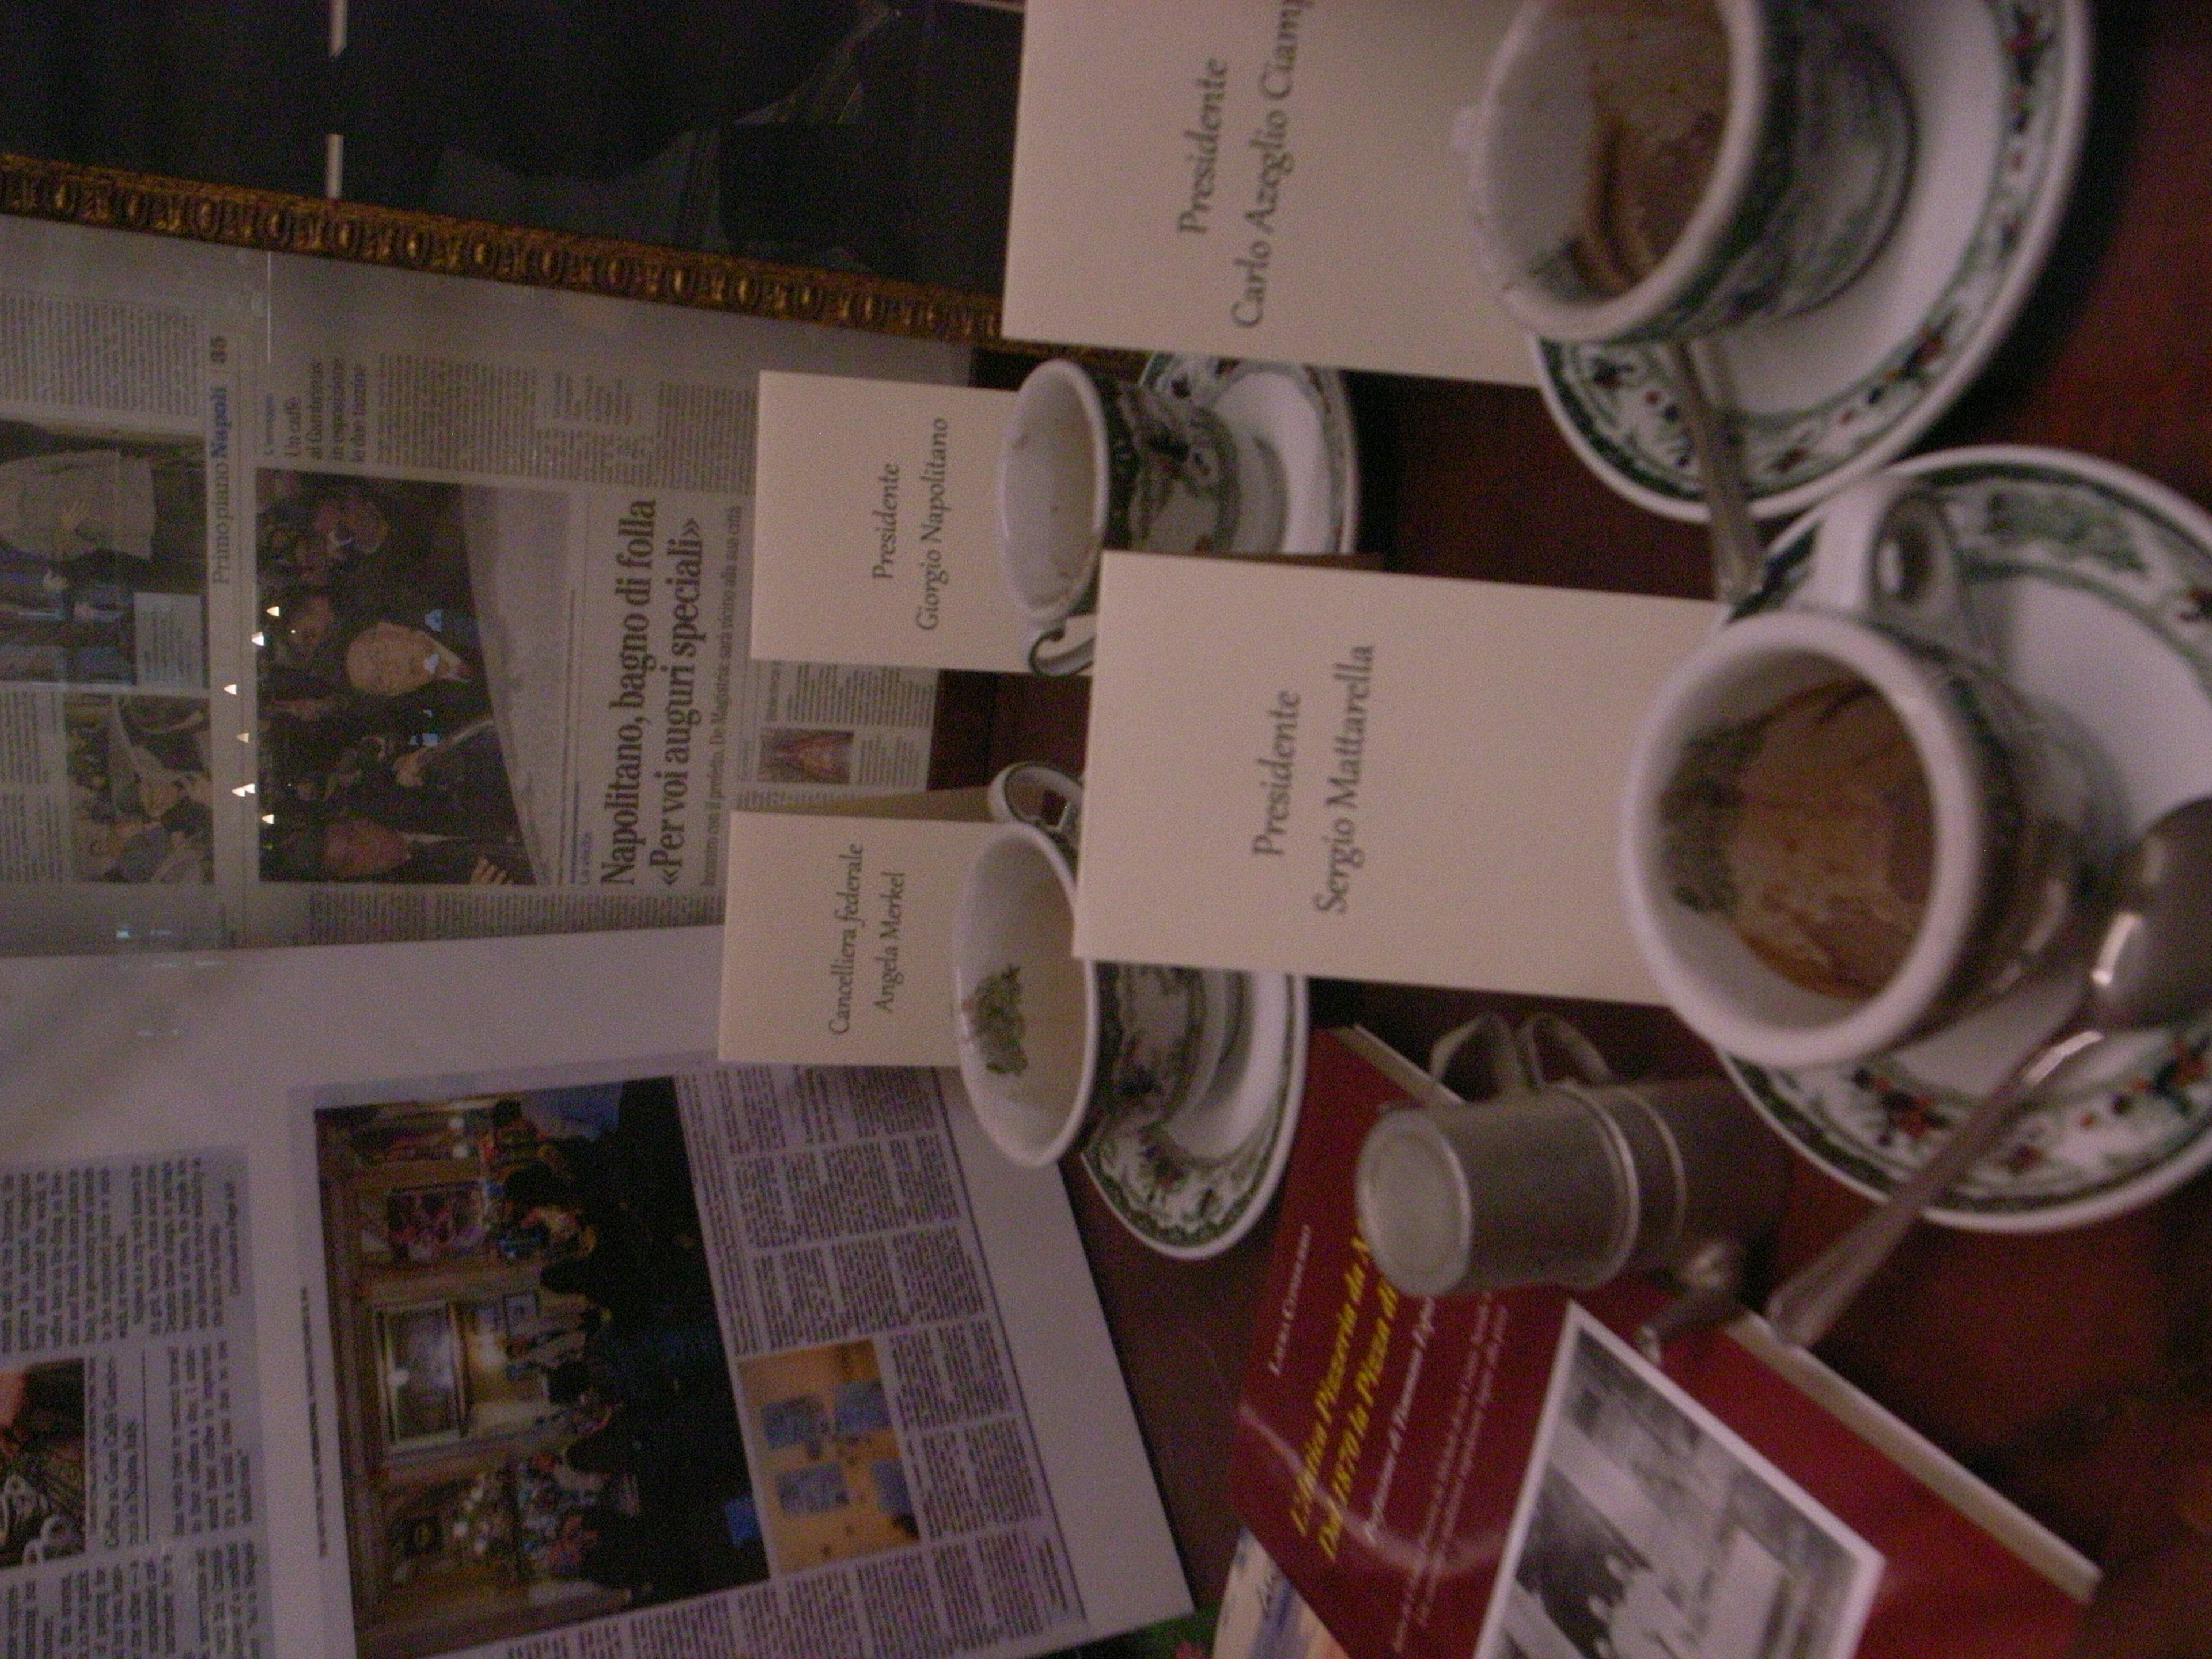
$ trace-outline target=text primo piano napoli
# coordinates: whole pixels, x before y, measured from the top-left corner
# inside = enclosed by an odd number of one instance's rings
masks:
[[[1295,90],[1302,24],[1316,0],[1279,0],[1273,34],[1253,82],[1263,106],[1232,155],[1243,151],[1256,156],[1254,181],[1232,225],[1237,247],[1229,260],[1237,287],[1228,313],[1238,328],[1256,328],[1266,319],[1271,274],[1279,239],[1285,188],[1294,169],[1290,101]],[[1230,130],[1228,106],[1233,75],[1230,59],[1208,56],[1193,82],[1199,95],[1194,112],[1181,133],[1188,188],[1174,221],[1178,236],[1212,234],[1218,196],[1229,158],[1223,155],[1223,143]]]
[[[1360,837],[1363,787],[1376,650],[1371,643],[1349,646],[1329,667],[1334,705],[1321,790],[1320,866],[1310,902],[1317,912],[1344,916],[1350,912],[1355,876],[1366,864],[1367,853]],[[1255,758],[1261,781],[1261,828],[1250,838],[1248,853],[1254,857],[1285,858],[1297,843],[1296,827],[1302,722],[1305,714],[1305,693],[1284,688],[1263,711],[1264,732],[1261,751]]]

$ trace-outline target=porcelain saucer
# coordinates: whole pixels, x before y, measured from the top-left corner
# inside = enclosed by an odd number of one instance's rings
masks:
[[[1158,354],[1150,358],[1141,378],[1145,385],[1175,398],[1190,400],[1256,436],[1279,460],[1286,492],[1280,552],[1347,555],[1356,550],[1358,514],[1358,479],[1354,427],[1342,376],[1334,369],[1186,354]]]
[[[1959,550],[1968,603],[2007,676],[2102,767],[2118,846],[2175,805],[2212,792],[2212,516],[2136,473],[2078,454],[2021,447],[1939,452],[1899,466],[1936,488]],[[2212,1159],[2212,1012],[2172,1031],[2135,1035],[2095,1049],[1929,1216],[1962,1228],[2032,1232],[2078,1225],[2132,1209],[2184,1181]],[[2075,987],[2053,979],[2031,986],[1927,1040],[1853,1067],[1790,1071],[1727,1061],[1738,1084],[1780,1133],[1844,1182],[1876,1198],[1923,1160],[1964,1109],[2063,1018]],[[1771,553],[1766,585],[1746,610],[1787,606],[1813,541],[1817,514],[1790,527]]]
[[[1896,227],[1867,270],[1838,297],[1809,313],[1716,334],[1702,348],[1718,395],[1736,414],[1755,512],[1765,517],[1799,512],[1905,451],[1972,381],[2007,331],[2045,264],[2070,192],[2089,106],[2092,27],[2085,0],[1841,0],[1838,9],[1872,33],[1904,78],[1915,117],[1914,174]],[[1707,516],[1671,385],[1656,349],[1533,342],[1538,382],[1552,415],[1579,455],[1613,488],[1640,505],[1671,518],[1701,520]]]
[[[1246,978],[1245,1018],[1216,1085],[1201,1101],[1166,1116],[1141,1111],[1109,1112],[1091,1132],[1079,1156],[1093,1182],[1113,1212],[1144,1243],[1169,1257],[1197,1261],[1231,1249],[1255,1224],[1282,1178],[1295,1131],[1303,1091],[1308,1026],[1304,979],[1280,974],[1251,974]]]

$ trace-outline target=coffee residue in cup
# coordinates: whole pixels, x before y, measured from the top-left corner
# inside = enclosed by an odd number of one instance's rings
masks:
[[[1592,290],[1607,298],[1626,292],[1651,271],[1676,244],[1706,191],[1719,150],[1729,104],[1729,46],[1724,27],[1712,0],[1579,0],[1570,9],[1583,36],[1595,122],[1583,222],[1568,252],[1578,274]]]
[[[1028,1024],[1023,1011],[1019,965],[1010,964],[984,977],[961,1006],[968,1022],[969,1033],[988,1073],[1017,1077],[1028,1070],[1028,1057],[1023,1047]]]
[[[1792,983],[1829,996],[1860,1001],[1880,992],[1907,956],[1925,911],[1934,866],[1934,813],[1927,778],[1910,735],[1888,702],[1864,681],[1847,678],[1813,685],[1754,719],[1717,730],[1689,744],[1659,806],[1666,866],[1675,898],[1691,909],[1722,917],[1759,958]]]

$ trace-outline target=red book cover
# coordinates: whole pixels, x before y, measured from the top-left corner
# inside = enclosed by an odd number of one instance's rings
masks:
[[[2063,1654],[2095,1573],[2076,1553],[1808,1356],[1782,1347],[1753,1320],[1676,1340],[1653,1369],[1628,1340],[1665,1293],[1638,1279],[1584,1295],[1541,1289],[1434,1299],[1400,1295],[1376,1271],[1354,1226],[1353,1170],[1367,1127],[1421,1079],[1364,1032],[1316,1034],[1266,1291],[1242,1388],[1230,1480],[1237,1514],[1339,1640],[1360,1659],[1749,1659],[1753,1656],[2033,1659]]]

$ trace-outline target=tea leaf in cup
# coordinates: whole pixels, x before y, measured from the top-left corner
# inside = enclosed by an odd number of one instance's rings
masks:
[[[981,1054],[987,1071],[998,1075],[1020,1075],[1027,1070],[1029,1061],[1023,1046],[1026,1030],[1018,964],[1010,964],[984,977],[962,1005],[971,1039]]]

